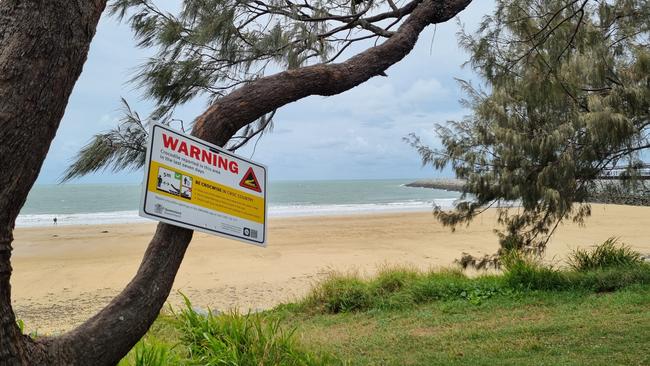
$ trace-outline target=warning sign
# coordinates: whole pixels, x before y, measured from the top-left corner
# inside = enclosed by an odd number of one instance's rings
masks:
[[[166,126],[156,124],[152,126],[147,154],[146,168],[140,212],[141,216],[191,229],[227,237],[263,246],[266,239],[266,167],[233,154],[221,148],[191,136],[185,135],[175,131]]]
[[[241,187],[247,188],[257,192],[261,192],[261,187],[253,170],[252,166],[244,175],[242,179],[239,183]]]

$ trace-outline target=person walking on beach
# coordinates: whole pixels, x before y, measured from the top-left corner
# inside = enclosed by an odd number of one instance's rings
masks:
[[[53,220],[53,224],[56,225],[57,225],[57,217],[54,217]]]

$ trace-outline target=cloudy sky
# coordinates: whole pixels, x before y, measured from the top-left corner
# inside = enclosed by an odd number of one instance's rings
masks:
[[[388,77],[377,77],[345,93],[331,97],[310,97],[281,108],[276,115],[274,132],[261,138],[252,159],[268,165],[270,180],[421,178],[451,174],[435,172],[431,167],[421,167],[419,155],[401,139],[412,131],[431,144],[436,144],[432,129],[435,123],[460,118],[466,113],[457,101],[461,96],[455,78],[473,79],[472,71],[461,66],[469,56],[458,48],[456,33],[460,29],[455,20],[428,29],[422,34],[416,47],[406,59],[387,70]],[[135,48],[129,27],[106,15],[101,21],[82,74],[73,92],[63,120],[43,167],[37,183],[43,184],[56,183],[76,152],[95,134],[114,126],[120,115],[120,97],[125,97],[134,109],[143,115],[148,114],[151,106],[128,81],[138,65],[146,59],[148,51]],[[73,183],[140,183],[142,171],[123,173],[104,172],[79,179]],[[458,16],[467,29],[474,29],[482,17],[494,7],[492,0],[476,0]],[[190,122],[206,108],[205,101],[197,100],[180,109],[177,117]],[[253,149],[249,146],[237,152],[249,158]]]

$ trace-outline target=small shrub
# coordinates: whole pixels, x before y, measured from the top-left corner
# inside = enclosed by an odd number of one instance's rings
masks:
[[[337,274],[332,274],[326,279],[318,284],[312,289],[305,302],[310,307],[322,308],[326,313],[337,313],[369,309],[371,302],[370,286],[357,276],[350,274],[345,275]]]
[[[504,278],[507,284],[510,288],[517,289],[544,290],[562,290],[567,289],[570,285],[566,278],[561,271],[542,264],[532,256],[523,254],[516,252],[511,252],[503,256],[503,265],[505,269]]]
[[[480,305],[483,301],[499,295],[504,295],[511,296],[514,292],[509,288],[504,285],[503,281],[499,281],[497,278],[491,277],[486,277],[482,279],[475,279],[470,286],[468,286],[460,293],[460,297],[475,305]]]
[[[149,343],[145,342],[141,342],[135,349],[134,361],[134,366],[161,366],[168,365],[172,363],[178,363],[173,361],[175,359],[170,352],[170,350],[165,344],[153,342]]]
[[[568,263],[571,268],[577,271],[585,271],[597,269],[602,269],[614,267],[631,266],[641,264],[642,262],[641,254],[633,250],[628,246],[622,243],[618,245],[618,239],[613,237],[607,240],[590,251],[588,250],[576,249],[569,255]]]
[[[394,293],[404,288],[408,284],[412,283],[420,274],[417,270],[406,267],[383,267],[378,273],[375,279],[372,280],[371,286],[376,294],[380,295]]]
[[[274,320],[265,318],[259,314],[250,314],[242,315],[236,312],[214,315],[211,311],[206,315],[197,313],[186,298],[186,307],[178,317],[182,344],[186,347],[190,364],[203,365],[232,365],[247,366],[270,365],[299,365],[304,366],[334,364],[334,359],[323,357],[301,349],[294,338],[294,329],[286,330],[281,327],[279,319]]]
[[[467,289],[471,284],[472,280],[460,272],[442,271],[444,272],[431,272],[421,277],[414,282],[411,287],[415,298],[418,303],[429,301],[437,300],[458,299],[463,291]]]
[[[650,265],[644,264],[639,264],[641,265],[601,269],[588,271],[576,271],[572,273],[567,273],[567,277],[571,280],[573,287],[598,292],[606,292],[615,291],[630,286],[640,284],[650,284]]]
[[[375,278],[369,281],[372,307],[382,309],[401,309],[411,307],[415,302],[414,296],[410,288],[416,279],[423,274],[416,269],[404,266],[397,267],[384,267],[380,269]]]
[[[373,308],[385,310],[394,310],[405,309],[413,306],[416,302],[414,295],[411,291],[399,291],[392,293],[381,296],[373,296],[372,301],[371,307]]]
[[[158,366],[175,365],[179,363],[179,360],[177,356],[171,352],[171,348],[166,344],[160,342],[153,338],[146,338],[137,343],[135,347],[131,351],[118,365],[121,366]]]
[[[456,297],[462,292],[462,286],[454,282],[448,282],[436,281],[430,278],[420,279],[413,284],[412,289],[414,296],[416,302],[420,303],[428,301],[432,301],[446,299]]]
[[[532,258],[518,254],[509,254],[504,259],[506,270],[504,277],[509,288],[518,289],[551,291],[572,290],[601,292],[612,291],[636,284],[645,284],[650,283],[650,266],[639,262],[632,262],[626,266],[596,266],[592,268],[585,267],[580,269],[564,270],[558,270],[549,266],[545,266]]]

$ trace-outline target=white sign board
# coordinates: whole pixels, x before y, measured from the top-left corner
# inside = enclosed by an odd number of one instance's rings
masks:
[[[257,245],[264,246],[266,239],[266,167],[194,137],[182,134],[164,125],[154,124],[151,129],[146,161],[140,210],[140,216],[195,230],[227,237]]]

